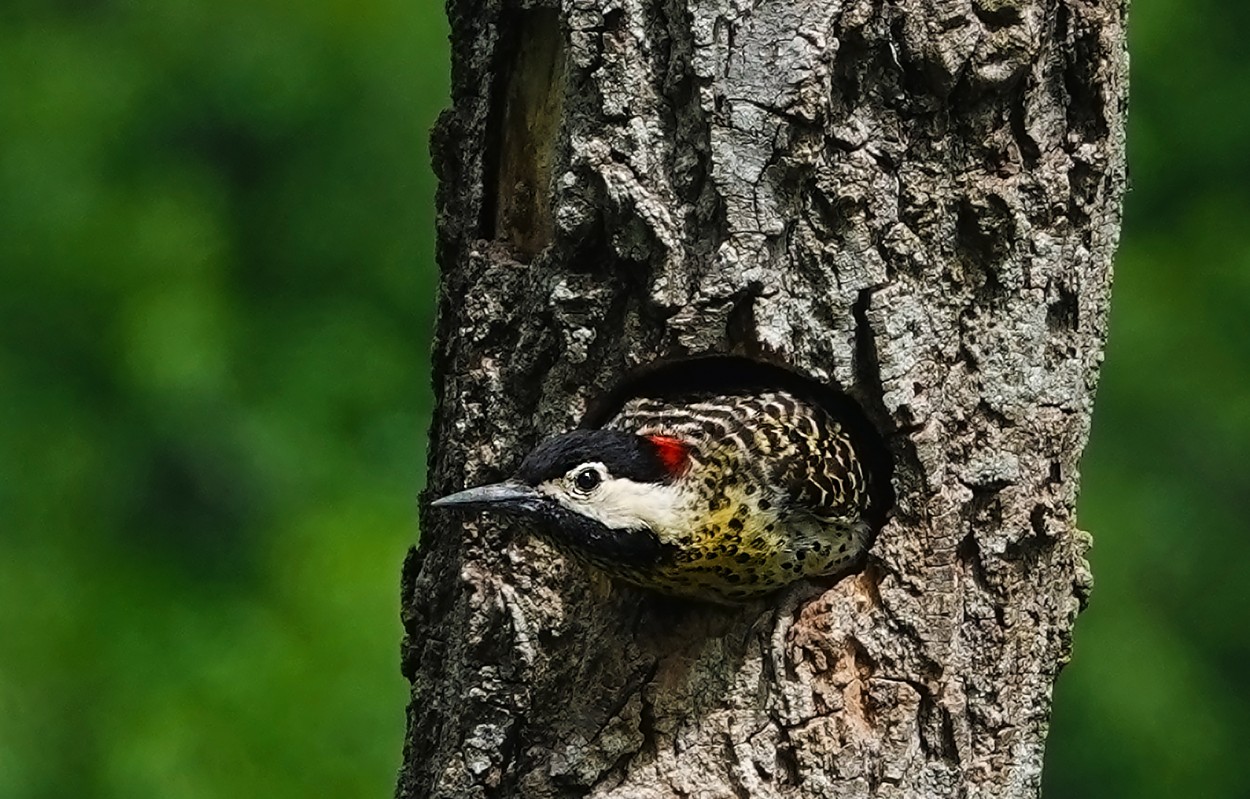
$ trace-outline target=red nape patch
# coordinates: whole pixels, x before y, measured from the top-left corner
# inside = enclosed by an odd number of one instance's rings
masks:
[[[689,465],[690,457],[690,446],[682,440],[676,437],[660,435],[649,435],[645,437],[656,447],[657,455],[668,472],[673,475],[681,475]]]

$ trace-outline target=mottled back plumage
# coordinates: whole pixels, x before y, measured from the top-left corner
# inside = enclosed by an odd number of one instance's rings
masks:
[[[670,593],[736,600],[768,592],[802,577],[830,575],[844,570],[861,555],[872,532],[865,518],[871,496],[862,463],[843,427],[822,408],[781,390],[737,395],[696,395],[678,402],[670,398],[637,398],[629,401],[605,426],[608,430],[678,439],[688,446],[689,462],[674,482],[681,490],[681,521],[671,529],[654,530],[667,552],[660,562],[641,568],[591,561],[630,582]]]

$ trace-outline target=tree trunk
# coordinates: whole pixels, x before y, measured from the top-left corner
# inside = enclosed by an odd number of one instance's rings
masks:
[[[883,432],[893,460],[896,504],[863,570],[811,598],[724,609],[655,598],[588,572],[514,525],[423,512],[421,545],[405,564],[403,669],[413,685],[399,797],[1017,797],[1037,795],[1054,677],[1069,655],[1071,626],[1092,585],[1073,509],[1103,343],[1124,179],[1125,6],[1122,0],[565,0],[560,8],[495,0],[452,0],[453,102],[434,132],[442,277],[434,379],[438,405],[431,434],[431,493],[504,478],[542,437],[574,427],[587,402],[640,363],[709,351],[776,360],[852,393]]]

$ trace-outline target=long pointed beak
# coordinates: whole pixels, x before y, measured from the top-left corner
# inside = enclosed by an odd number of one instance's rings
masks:
[[[430,503],[431,508],[452,508],[468,510],[488,510],[500,512],[532,512],[540,507],[544,500],[543,496],[532,487],[516,482],[509,481],[468,489],[442,497]]]

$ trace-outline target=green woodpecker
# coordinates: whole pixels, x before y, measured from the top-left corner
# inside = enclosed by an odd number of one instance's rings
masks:
[[[575,430],[547,440],[530,453],[510,480],[446,495],[431,506],[511,514],[534,521],[536,530],[563,551],[628,583],[672,595],[721,602],[745,601],[804,578],[838,575],[858,563],[871,541],[874,497],[861,456],[842,423],[822,407],[783,389],[629,399],[601,429]]]

